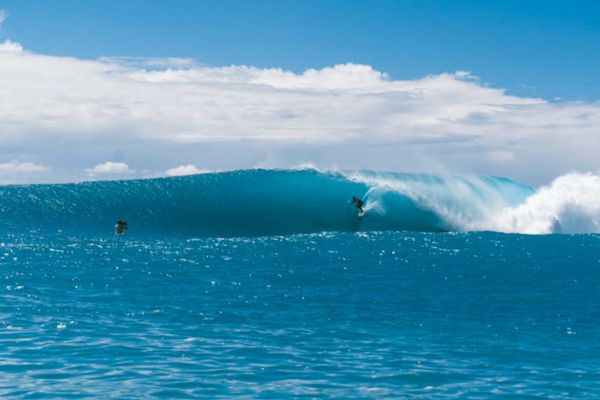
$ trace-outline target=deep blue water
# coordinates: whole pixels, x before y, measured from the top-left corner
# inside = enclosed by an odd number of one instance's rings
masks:
[[[596,229],[600,222],[587,202],[565,203],[551,192],[530,201],[536,190],[503,178],[368,173],[351,174],[298,171],[249,170],[166,179],[0,187],[0,398],[116,398],[120,399],[155,398],[315,398],[600,398],[600,234],[535,235],[466,232],[467,228],[489,220],[491,226],[561,230]],[[355,194],[365,201],[367,212],[361,218],[348,199]],[[113,235],[115,220],[126,219],[130,228],[123,237]],[[556,213],[549,213],[547,199],[556,200]]]
[[[600,396],[600,235],[561,235],[531,236],[490,233],[427,233],[411,232],[332,233],[240,238],[210,238],[86,235],[34,231],[0,235],[0,361],[0,398],[383,398],[500,397],[592,398]]]

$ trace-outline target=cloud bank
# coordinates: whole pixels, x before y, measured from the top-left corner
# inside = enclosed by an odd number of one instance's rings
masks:
[[[555,176],[573,169],[598,171],[599,166],[597,152],[600,147],[600,103],[550,102],[542,99],[513,96],[501,89],[490,87],[468,72],[445,73],[412,80],[396,80],[370,66],[350,63],[296,73],[279,69],[262,69],[249,66],[208,67],[190,59],[149,59],[107,58],[91,60],[28,53],[20,44],[6,40],[0,47],[0,163],[15,160],[35,160],[52,168],[45,181],[79,180],[102,173],[97,168],[107,160],[119,159],[136,171],[130,177],[157,174],[175,164],[182,167],[170,170],[172,174],[199,168],[222,169],[261,167],[287,167],[307,162],[325,168],[335,167],[434,172],[447,171],[508,176],[535,184],[549,181]]]

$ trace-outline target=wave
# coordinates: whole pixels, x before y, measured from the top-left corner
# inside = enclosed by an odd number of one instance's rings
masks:
[[[42,227],[65,230],[87,229],[111,231],[116,220],[127,220],[130,227],[129,234],[145,232],[207,236],[236,236],[273,235],[330,231],[363,231],[386,230],[443,231],[491,230],[506,232],[541,233],[562,232],[600,232],[598,204],[593,201],[599,198],[600,180],[597,176],[572,174],[560,178],[551,186],[537,191],[530,187],[504,178],[445,175],[362,172],[329,172],[305,169],[301,170],[243,170],[166,178],[120,181],[105,181],[68,184],[15,186],[0,187],[0,223],[6,229]],[[365,200],[365,215],[359,218],[356,208],[348,202],[353,195]]]
[[[464,225],[466,230],[488,230],[512,233],[543,234],[558,233],[600,233],[600,176],[590,174],[570,173],[557,178],[548,186],[541,187],[536,193],[528,197],[525,202],[515,207],[506,207],[488,215],[484,220]]]

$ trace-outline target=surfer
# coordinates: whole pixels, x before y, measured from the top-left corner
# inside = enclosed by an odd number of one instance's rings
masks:
[[[118,220],[116,223],[115,228],[115,234],[121,236],[123,235],[128,228],[128,224],[126,221],[122,220]]]
[[[364,213],[364,209],[363,208],[364,202],[360,199],[356,198],[358,197],[353,196],[351,202],[351,204],[355,204],[357,208],[361,214]]]

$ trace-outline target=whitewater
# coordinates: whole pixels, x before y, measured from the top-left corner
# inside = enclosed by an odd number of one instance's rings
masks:
[[[130,232],[232,237],[325,232],[390,231],[488,231],[535,234],[600,232],[600,177],[589,173],[572,173],[559,177],[549,185],[537,189],[505,178],[446,174],[442,175],[374,172],[370,171],[330,172],[313,169],[291,170],[270,170],[252,169],[156,179],[87,182],[70,184],[0,186],[0,224],[18,230],[24,227],[54,228],[72,230],[110,230],[115,220],[126,219],[131,227]],[[365,200],[366,216],[357,219],[357,211],[347,203],[353,195]]]

